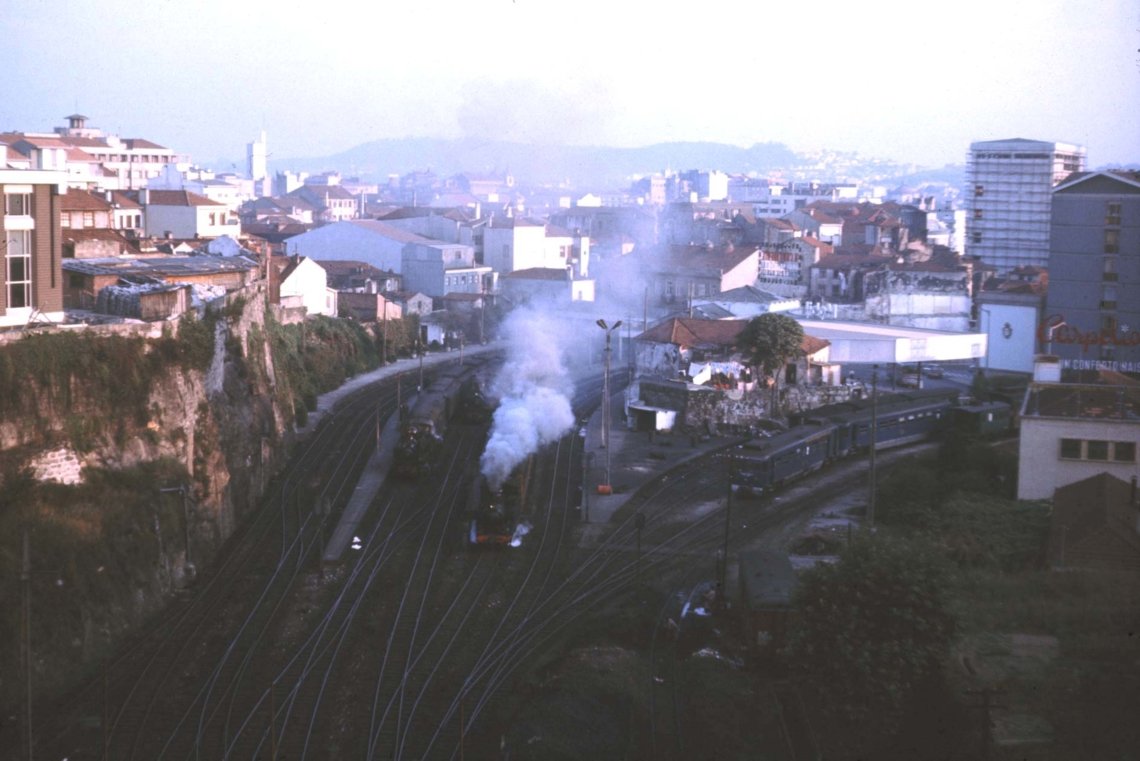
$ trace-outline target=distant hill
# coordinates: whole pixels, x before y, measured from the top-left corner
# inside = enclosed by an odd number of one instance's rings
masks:
[[[523,182],[544,184],[566,182],[579,187],[625,187],[631,177],[670,169],[677,170],[714,168],[729,172],[764,172],[798,166],[804,161],[792,151],[780,143],[758,143],[748,148],[708,142],[687,142],[665,143],[635,148],[532,145],[504,142],[423,138],[374,140],[332,156],[288,159],[270,162],[271,171],[286,170],[317,172],[336,169],[344,175],[383,181],[390,175],[430,169],[441,176],[465,172],[510,172]]]
[[[403,138],[371,141],[334,155],[270,160],[270,172],[288,170],[315,173],[334,170],[346,176],[384,184],[390,175],[431,170],[441,178],[460,173],[503,173],[509,171],[523,185],[564,185],[580,189],[609,190],[626,189],[632,178],[668,170],[717,169],[730,173],[766,173],[780,171],[790,178],[830,181],[854,181],[891,188],[928,189],[936,195],[938,186],[963,187],[965,165],[949,165],[939,168],[921,168],[847,154],[831,170],[816,157],[800,156],[782,143],[758,143],[746,148],[715,142],[669,142],[634,148],[540,145],[467,139]]]

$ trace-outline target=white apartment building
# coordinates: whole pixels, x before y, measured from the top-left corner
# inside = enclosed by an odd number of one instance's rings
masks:
[[[1007,140],[972,142],[967,162],[965,254],[980,257],[983,263],[995,266],[1001,275],[1021,266],[1048,266],[1052,189],[1072,172],[1085,170],[1086,152],[1084,146],[1016,138]]]

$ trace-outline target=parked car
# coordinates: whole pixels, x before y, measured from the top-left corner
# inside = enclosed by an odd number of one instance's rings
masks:
[[[944,371],[939,365],[930,365],[923,368],[923,372],[926,377],[936,379],[944,378]]]
[[[898,382],[901,387],[908,388],[919,388],[921,385],[921,376],[916,372],[908,372],[901,375]]]

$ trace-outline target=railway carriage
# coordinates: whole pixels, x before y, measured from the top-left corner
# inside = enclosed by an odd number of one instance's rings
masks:
[[[1010,405],[1004,402],[981,402],[976,404],[959,406],[952,411],[955,429],[965,434],[985,438],[999,437],[1011,433],[1014,426],[1014,418]]]
[[[733,450],[733,483],[762,491],[774,488],[825,466],[828,462],[868,451],[872,440],[872,420],[875,424],[874,438],[876,451],[943,436],[952,426],[966,427],[983,435],[996,435],[1009,429],[1009,405],[1002,403],[959,407],[957,392],[945,390],[919,390],[906,393],[885,394],[874,400],[855,400],[818,408],[793,418],[793,426],[786,431],[748,441]]]
[[[444,436],[450,421],[481,423],[490,419],[490,408],[478,385],[473,366],[448,366],[434,374],[426,388],[420,391],[414,403],[401,422],[399,439],[394,452],[392,471],[397,477],[416,479],[427,475],[439,460]]]
[[[733,462],[736,476],[733,482],[753,488],[767,489],[802,476],[823,466],[831,457],[831,444],[834,431],[834,425],[817,425],[809,423],[760,439],[753,439],[737,448]]]

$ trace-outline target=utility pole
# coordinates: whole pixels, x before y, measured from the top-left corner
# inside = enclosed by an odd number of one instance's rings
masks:
[[[31,636],[31,565],[30,538],[28,530],[25,525],[22,537],[22,560],[19,578],[21,591],[20,654],[21,665],[24,677],[24,709],[21,714],[21,730],[22,758],[26,761],[33,761],[32,699],[32,676],[33,666]]]
[[[719,585],[720,595],[720,601],[723,607],[727,599],[727,569],[729,553],[729,542],[730,536],[734,470],[734,458],[730,451],[728,455],[728,480],[726,498],[726,509],[725,528],[722,553],[723,561],[721,565]]]
[[[641,559],[642,555],[641,548],[641,534],[646,522],[646,516],[640,511],[635,514],[636,542],[636,550],[635,579],[636,583],[640,583],[641,577]]]
[[[424,383],[423,378],[424,348],[422,340],[417,339],[417,353],[419,357],[419,381],[417,390],[422,392]]]
[[[876,502],[876,459],[877,437],[877,375],[878,367],[876,363],[873,367],[872,384],[872,416],[870,430],[870,452],[867,520],[869,529],[874,527]]]
[[[384,300],[383,309],[382,334],[382,366],[387,366],[387,345],[388,331],[387,327],[388,323],[388,305],[387,298],[383,296]]]
[[[584,452],[583,459],[583,477],[582,492],[584,511],[584,521],[589,524],[589,498],[587,486],[587,476],[588,468],[592,466],[594,458],[594,452]]]

